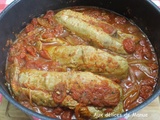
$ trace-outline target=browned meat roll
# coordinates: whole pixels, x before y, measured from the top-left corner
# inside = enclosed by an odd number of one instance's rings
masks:
[[[49,54],[51,57],[51,59],[57,62],[59,62],[60,65],[69,67],[70,68],[77,70],[89,71],[94,73],[98,73],[103,74],[108,76],[106,77],[111,77],[122,78],[126,77],[128,73],[128,63],[126,59],[122,57],[118,56],[115,55],[115,56],[108,53],[99,49],[89,46],[84,46],[79,45],[75,46],[50,46],[44,47],[44,51],[45,49]]]

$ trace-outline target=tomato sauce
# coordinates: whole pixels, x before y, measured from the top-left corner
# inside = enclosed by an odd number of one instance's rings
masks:
[[[120,99],[119,98],[120,94],[118,90],[116,89],[110,88],[107,83],[103,82],[102,83],[101,85],[97,85],[96,83],[91,83],[90,85],[86,84],[88,85],[83,85],[83,87],[81,87],[78,83],[74,83],[74,84],[71,89],[71,96],[80,103],[88,105],[92,105],[100,107],[109,106],[113,106],[118,104]],[[104,94],[105,95],[108,95],[106,96],[105,97],[104,99]]]
[[[113,27],[103,24],[96,24],[99,26],[107,33],[111,34],[115,31],[114,27],[122,31],[122,32],[131,34],[137,37],[133,40],[129,39],[125,39],[123,42],[123,46],[126,51],[130,55],[119,55],[127,59],[129,66],[129,70],[128,77],[122,80],[115,78],[117,77],[111,79],[121,86],[123,90],[123,98],[124,110],[127,111],[135,107],[143,102],[151,96],[154,90],[156,83],[157,76],[158,70],[158,66],[155,53],[149,40],[145,34],[132,22],[128,20],[128,19],[113,12],[97,8],[80,7],[70,8],[83,13],[93,17],[99,20],[105,21],[113,26]],[[8,57],[8,69],[15,59],[17,59],[20,67],[22,68],[42,70],[49,71],[71,71],[71,69],[62,67],[58,62],[51,60],[51,56],[43,49],[43,47],[53,45],[67,45],[94,45],[88,40],[86,43],[85,39],[72,33],[65,28],[57,22],[54,17],[57,11],[48,10],[44,15],[37,18],[33,18],[32,20],[25,28],[22,32],[18,34],[16,42],[11,46]],[[117,105],[119,98],[115,96],[120,96],[119,92],[112,89],[112,92],[109,88],[102,85],[93,84],[88,86],[87,85],[82,88],[75,83],[71,89],[71,96],[81,104],[78,106],[82,106],[86,104],[101,107],[113,105]],[[20,103],[28,108],[36,111],[50,117],[55,118],[60,118],[63,120],[71,120],[75,114],[78,118],[80,117],[78,113],[80,107],[76,107],[75,111],[59,106],[54,108],[39,106],[34,103],[30,104],[29,100],[23,100],[19,99]],[[66,95],[66,87],[63,83],[56,86],[54,91],[52,94],[54,101],[58,104],[62,102]],[[63,41],[55,41],[51,39],[55,37],[60,39]],[[114,109],[108,108],[105,112],[110,112]],[[107,94],[108,98],[106,99],[103,98],[103,94]],[[103,50],[112,53],[112,52],[105,49],[101,49]],[[109,98],[112,102],[107,102]]]

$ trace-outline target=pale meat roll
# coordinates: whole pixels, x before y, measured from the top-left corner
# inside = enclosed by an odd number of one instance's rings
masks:
[[[127,38],[136,39],[137,39],[136,37],[130,34],[123,33],[118,30],[111,25],[103,21],[98,20],[94,18],[79,12],[77,12],[70,10],[62,10],[55,15],[56,21],[63,25],[71,31],[83,37],[85,37],[92,41],[94,44],[100,46],[98,47],[106,48],[117,53],[124,54],[128,54],[125,50],[123,46],[123,40]]]
[[[105,75],[108,77],[121,78],[119,79],[124,78],[127,76],[128,72],[128,63],[126,59],[122,57],[115,55],[110,54],[107,52],[95,48],[91,46],[86,46],[79,45],[75,46],[50,46],[44,47],[44,51],[45,49],[49,54],[50,55],[52,60],[57,61],[60,65],[65,66],[66,66],[75,70],[88,71]]]
[[[21,96],[27,96],[30,100],[30,102],[33,102],[39,105],[51,107],[55,107],[60,106],[75,110],[82,116],[86,117],[90,117],[94,119],[106,117],[108,117],[108,115],[105,111],[109,108],[111,108],[110,115],[119,114],[123,112],[122,97],[122,90],[120,86],[111,80],[107,78],[99,76],[89,72],[54,72],[40,71],[32,69],[27,69],[19,70],[19,68],[15,66],[12,71],[13,72],[11,77],[10,78],[11,82],[11,86],[16,98],[20,97]]]

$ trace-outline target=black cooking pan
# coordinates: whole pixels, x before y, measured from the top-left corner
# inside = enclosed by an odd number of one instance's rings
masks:
[[[7,100],[17,107],[23,111],[28,114],[39,118],[43,120],[48,120],[52,119],[44,116],[34,112],[24,107],[14,100],[9,93],[9,92],[6,85],[5,84],[5,68],[6,60],[8,49],[9,47],[6,46],[6,42],[10,39],[15,40],[15,34],[19,33],[33,17],[37,17],[42,14],[51,9],[53,10],[74,6],[94,6],[109,9],[127,17],[128,18],[132,20],[144,31],[149,38],[154,48],[158,58],[158,62],[160,63],[160,9],[149,0],[16,0],[6,8],[0,15],[0,70],[0,91]],[[160,95],[160,73],[159,71],[158,78],[158,82],[156,86],[152,96],[142,104],[131,110],[118,116],[119,117],[124,117],[127,113],[127,115],[136,112],[147,105],[152,101],[159,95]],[[117,115],[116,118],[111,117],[113,118],[111,119],[117,119]]]

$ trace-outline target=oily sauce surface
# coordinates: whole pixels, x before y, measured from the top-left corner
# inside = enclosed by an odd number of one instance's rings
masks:
[[[145,34],[133,23],[124,17],[119,15],[112,12],[97,8],[77,7],[73,8],[70,8],[78,12],[82,12],[99,20],[105,21],[110,24],[114,27],[122,31],[122,32],[131,34],[137,37],[136,41],[133,41],[126,39],[123,41],[123,45],[128,55],[119,55],[127,59],[129,66],[129,72],[127,78],[123,79],[119,79],[115,77],[111,79],[121,86],[123,90],[123,98],[124,110],[127,111],[135,107],[143,102],[153,94],[154,88],[156,84],[156,80],[158,71],[158,67],[155,54],[151,44]],[[56,21],[53,17],[57,11],[48,10],[44,15],[37,18],[33,18],[31,21],[22,32],[18,34],[16,42],[11,46],[8,57],[8,69],[13,62],[15,58],[17,59],[20,67],[22,68],[42,70],[49,71],[65,71],[63,67],[60,66],[58,62],[52,61],[47,51],[43,50],[43,47],[48,46],[74,45],[92,45],[92,43],[69,31]],[[28,108],[45,115],[50,117],[57,118],[57,117],[63,120],[70,120],[75,113],[71,110],[67,108],[60,107],[54,108],[39,106],[34,103],[30,103],[29,98],[22,96],[20,98],[16,98],[20,103]],[[87,97],[79,99],[78,94],[81,94],[81,90],[73,88],[73,98],[80,102],[82,101],[87,103],[87,100],[92,100],[94,95],[95,96],[99,97],[99,100],[92,104],[97,104],[101,106],[101,97],[95,87],[95,94],[91,93]],[[110,34],[114,31],[112,28],[108,29],[103,24],[96,24],[104,29],[103,30]],[[55,101],[60,102],[63,100],[64,93],[62,92],[60,96],[53,95]],[[65,87],[61,86],[56,86],[57,90],[65,91]],[[112,54],[117,54],[103,48],[98,48],[103,50]],[[57,38],[61,38],[61,41],[57,40],[53,40],[53,38]],[[71,71],[70,67],[66,71]],[[105,90],[103,94],[108,94]],[[6,74],[6,78],[10,75]],[[116,102],[116,100],[112,103]],[[10,83],[10,81],[7,82]]]

